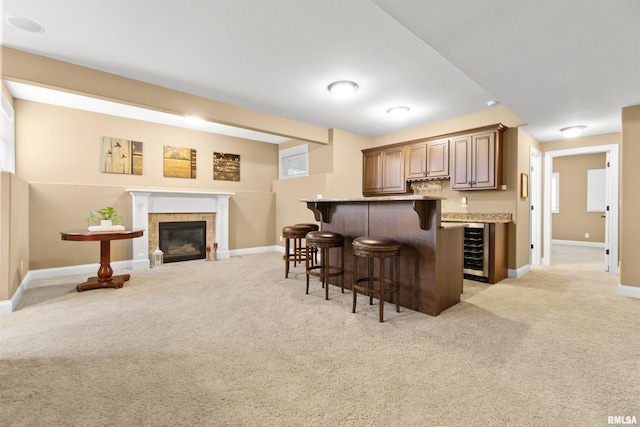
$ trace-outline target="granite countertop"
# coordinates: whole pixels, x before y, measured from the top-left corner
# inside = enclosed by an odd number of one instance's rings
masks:
[[[511,222],[511,213],[477,213],[455,212],[443,212],[441,220],[443,222],[455,222],[478,223],[507,223]]]
[[[408,195],[406,196],[393,196],[371,197],[344,198],[303,199],[302,198],[301,202],[360,202],[383,201],[406,201],[429,200],[445,200],[445,197],[434,196],[414,195]]]

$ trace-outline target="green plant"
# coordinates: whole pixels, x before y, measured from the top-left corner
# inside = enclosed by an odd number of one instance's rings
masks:
[[[111,220],[113,225],[121,224],[122,220],[122,215],[118,214],[114,207],[109,206],[95,211],[91,211],[87,219],[87,223],[95,223],[100,220]]]

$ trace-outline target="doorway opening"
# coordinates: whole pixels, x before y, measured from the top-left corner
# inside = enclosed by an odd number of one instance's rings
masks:
[[[540,262],[545,265],[552,265],[552,212],[551,207],[552,203],[552,183],[553,159],[557,157],[597,153],[606,153],[605,196],[606,202],[605,219],[605,237],[604,260],[605,270],[618,275],[618,237],[619,163],[619,145],[608,145],[551,151],[544,153],[544,184],[543,188],[544,208],[543,212],[544,228],[538,223],[531,226],[532,232],[537,225],[537,230],[543,230],[542,245],[544,256]],[[530,221],[539,221],[533,214]],[[532,263],[536,259],[532,257]]]

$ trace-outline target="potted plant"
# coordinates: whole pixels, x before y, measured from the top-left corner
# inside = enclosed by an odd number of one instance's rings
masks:
[[[109,206],[95,211],[90,211],[87,221],[89,225],[89,229],[95,228],[97,229],[99,228],[91,225],[96,223],[100,221],[99,229],[111,228],[115,226],[119,228],[123,228],[121,225],[122,217],[113,207]]]

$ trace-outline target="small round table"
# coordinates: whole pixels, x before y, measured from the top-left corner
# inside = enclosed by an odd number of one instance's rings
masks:
[[[76,290],[80,292],[93,289],[102,288],[122,288],[125,281],[130,280],[130,274],[126,274],[113,276],[113,271],[110,265],[110,244],[111,240],[118,240],[135,238],[143,235],[144,229],[127,229],[120,231],[97,231],[80,230],[60,232],[62,240],[75,241],[100,241],[100,266],[96,277],[89,277],[87,281],[81,284],[77,285]]]

